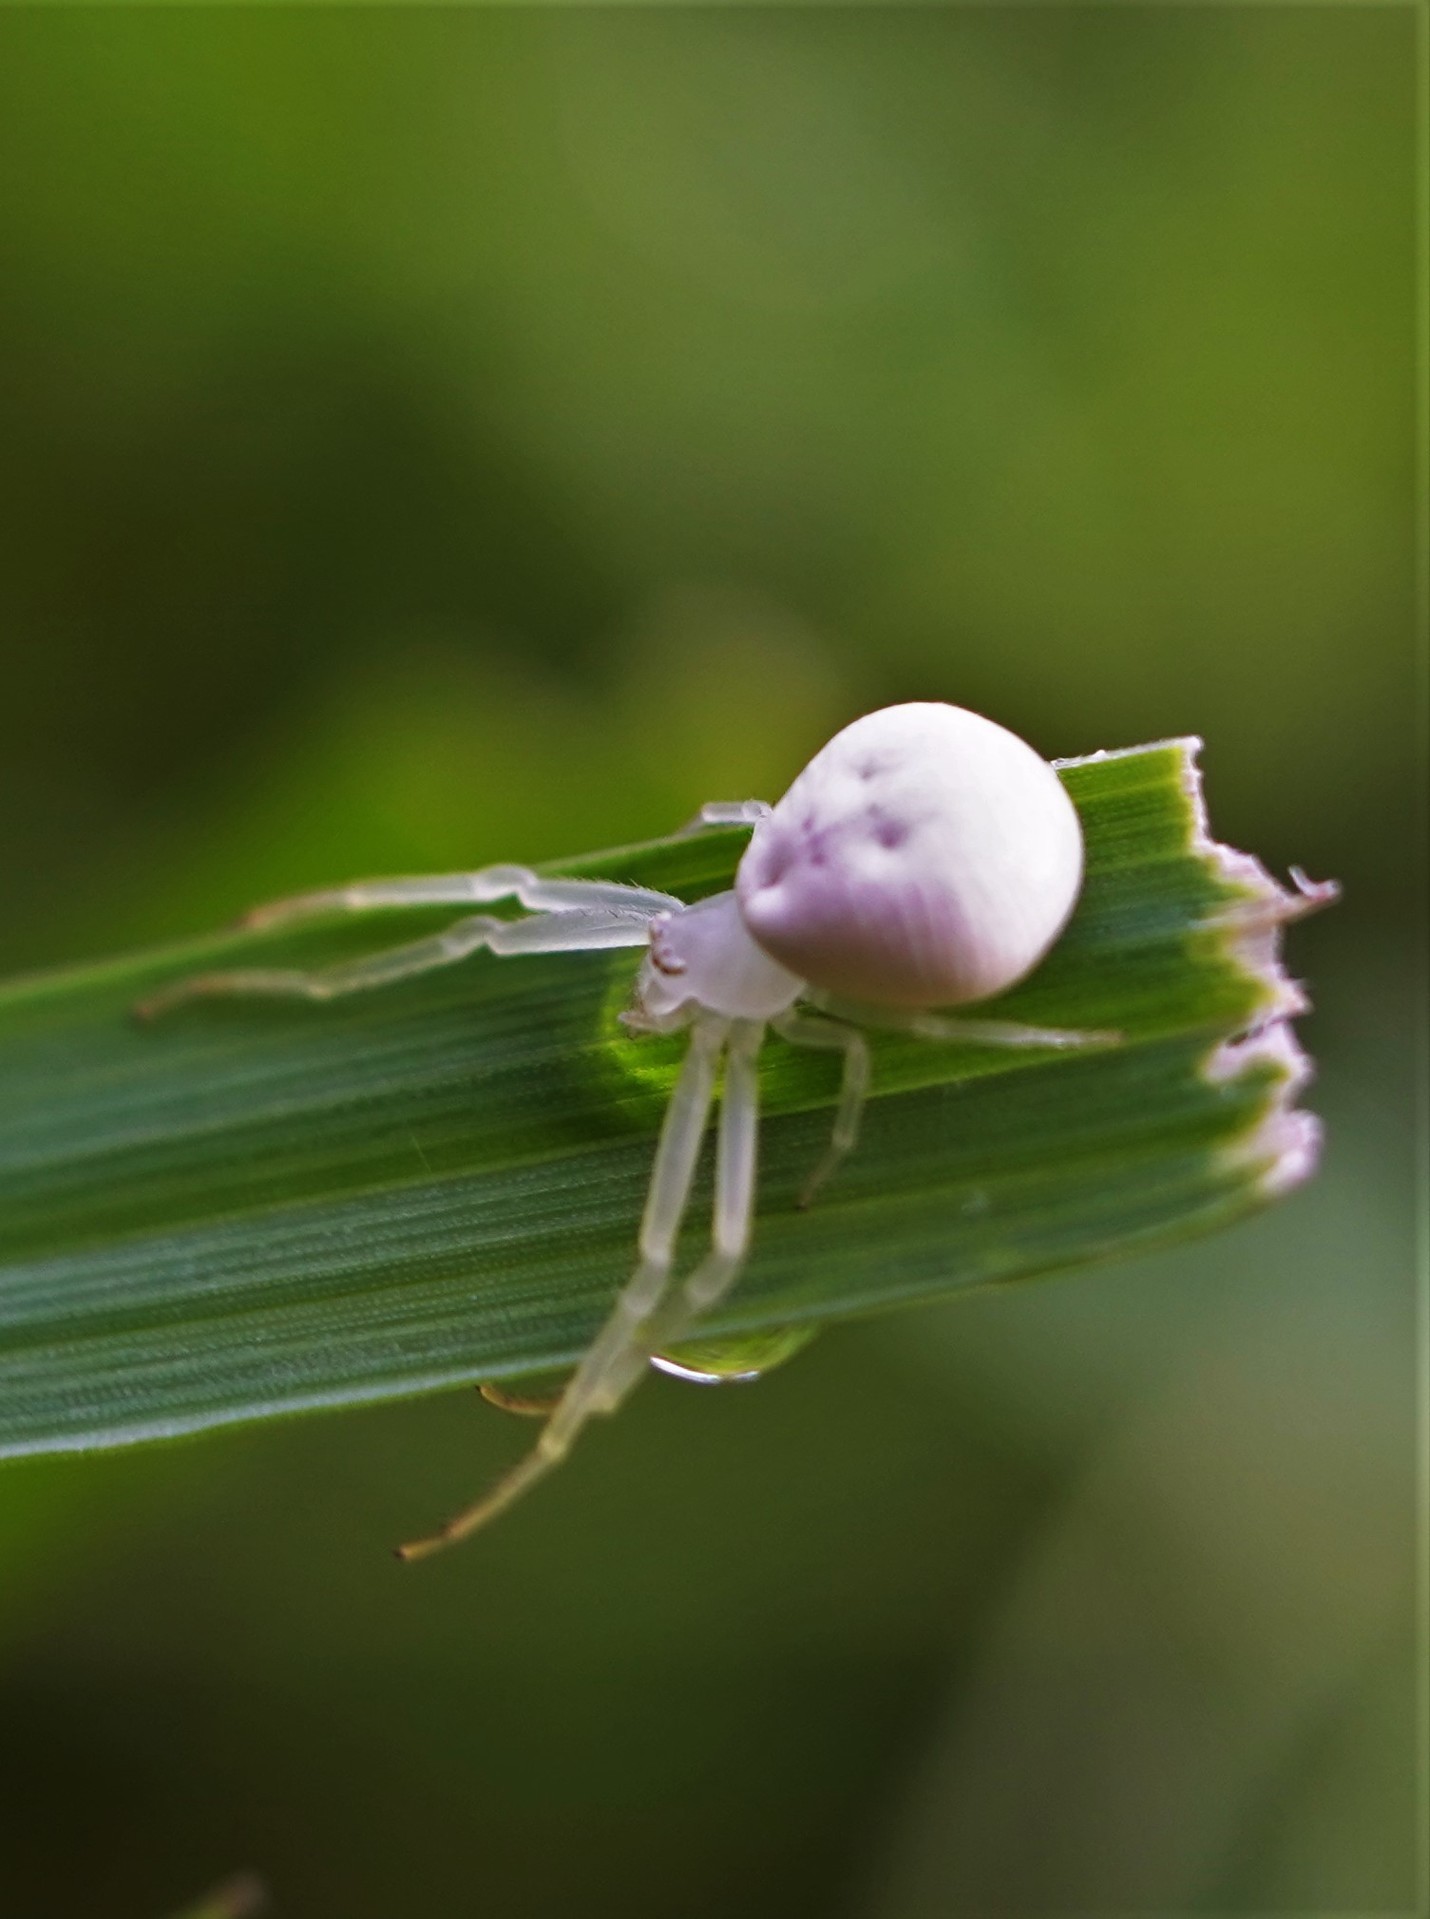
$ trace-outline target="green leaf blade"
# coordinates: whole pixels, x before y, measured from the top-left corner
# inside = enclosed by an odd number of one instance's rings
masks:
[[[143,1030],[127,1009],[161,979],[254,953],[307,965],[414,936],[441,919],[404,911],[282,939],[243,934],[0,988],[0,1455],[106,1446],[249,1419],[563,1367],[581,1353],[629,1267],[653,1142],[682,1043],[626,1037],[619,1025],[638,953],[476,960],[426,979],[324,1007],[259,1002],[195,1005]],[[860,1149],[808,1214],[794,1200],[825,1139],[837,1073],[832,1061],[770,1042],[761,1067],[766,1119],[755,1252],[745,1278],[701,1338],[808,1325],[1105,1258],[1225,1223],[1304,1177],[1315,1161],[1315,1124],[1293,1106],[1306,1069],[1286,1022],[1302,1003],[1277,963],[1277,928],[1305,905],[1205,833],[1191,743],[1176,741],[1060,768],[1085,822],[1089,873],[1077,916],[1047,962],[989,1014],[1122,1033],[1119,1046],[1059,1055],[875,1038],[875,1088]],[[562,862],[559,871],[630,879],[692,899],[729,884],[745,835],[722,831]]]

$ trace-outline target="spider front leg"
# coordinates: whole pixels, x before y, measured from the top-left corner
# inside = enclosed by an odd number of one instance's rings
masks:
[[[497,864],[470,872],[367,880],[281,899],[252,908],[238,923],[246,930],[265,931],[339,914],[438,905],[490,904],[510,898],[530,912],[562,912],[587,909],[605,909],[646,919],[681,905],[674,897],[648,889],[613,882],[548,878],[520,865]]]
[[[134,1007],[134,1016],[146,1022],[190,1000],[225,997],[277,997],[324,1001],[384,986],[458,962],[484,948],[499,956],[588,950],[644,945],[648,938],[648,922],[596,906],[537,914],[510,922],[488,915],[470,916],[439,934],[359,959],[316,970],[250,968],[218,971],[186,978],[163,988]]]
[[[435,1534],[397,1547],[397,1556],[405,1560],[421,1559],[471,1534],[515,1501],[564,1459],[581,1428],[596,1414],[612,1412],[644,1372],[650,1349],[648,1329],[669,1284],[677,1236],[688,1202],[698,1155],[713,1098],[716,1066],[729,1029],[726,1021],[698,1018],[692,1028],[690,1045],[663,1122],[640,1231],[640,1261],[606,1322],[583,1358],[531,1452],[484,1497],[451,1518]]]

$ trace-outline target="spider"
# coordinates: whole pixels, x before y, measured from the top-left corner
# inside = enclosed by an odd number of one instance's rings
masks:
[[[933,1040],[1041,1048],[1113,1043],[1118,1035],[949,1016],[932,1009],[973,1005],[1011,987],[1042,959],[1069,920],[1082,883],[1082,836],[1076,812],[1053,768],[1016,735],[984,717],[946,703],[914,702],[885,708],[853,721],[822,748],[775,806],[756,801],[706,804],[684,830],[743,824],[753,829],[731,890],[689,905],[668,894],[620,883],[546,877],[512,864],[469,873],[370,880],[258,906],[242,924],[265,931],[336,913],[416,905],[518,903],[526,918],[474,913],[434,936],[319,971],[252,969],[206,973],[168,986],[135,1010],[146,1019],[188,1000],[236,994],[324,1000],[386,985],[485,951],[502,956],[635,946],[647,948],[623,1024],[632,1034],[689,1032],[689,1045],[663,1120],[641,1223],[636,1268],[551,1411],[532,1451],[492,1489],[429,1535],[396,1548],[401,1559],[420,1559],[478,1530],[559,1463],[589,1419],[616,1410],[652,1361],[678,1341],[733,1288],[749,1252],[755,1196],[759,1098],[756,1060],[768,1028],[793,1045],[840,1051],[844,1065],[830,1143],[803,1190],[803,1206],[854,1146],[870,1079],[869,1025]],[[721,1072],[711,1250],[679,1284],[673,1256]]]

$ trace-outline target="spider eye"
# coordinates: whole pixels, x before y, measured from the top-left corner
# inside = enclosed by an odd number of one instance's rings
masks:
[[[669,936],[670,915],[666,914],[652,921],[650,928],[650,958],[657,971],[668,977],[678,976],[686,971],[686,963],[671,947]]]

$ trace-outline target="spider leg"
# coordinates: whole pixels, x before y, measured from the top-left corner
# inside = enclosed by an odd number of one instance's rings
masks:
[[[722,1092],[717,1148],[712,1248],[670,1300],[657,1309],[648,1326],[644,1354],[676,1343],[732,1288],[746,1260],[751,1236],[755,1194],[759,1107],[756,1060],[763,1037],[763,1021],[732,1021]]]
[[[942,1040],[995,1047],[1070,1049],[1104,1047],[1119,1044],[1124,1037],[1120,1032],[1108,1030],[1044,1028],[1024,1023],[915,1013],[907,1026],[900,1025],[897,1029],[925,1039]]]
[[[202,998],[263,996],[323,1001],[383,986],[454,963],[485,947],[497,955],[589,950],[646,944],[647,923],[598,907],[541,914],[509,922],[486,914],[467,917],[441,933],[362,958],[311,971],[271,968],[251,968],[217,971],[180,980],[160,990],[134,1008],[135,1016],[146,1021],[189,1001]]]
[[[840,1094],[829,1146],[801,1190],[797,1203],[801,1210],[809,1207],[818,1188],[828,1179],[856,1144],[861,1116],[870,1083],[870,1057],[868,1043],[862,1032],[842,1022],[811,1019],[790,1011],[771,1021],[778,1033],[791,1044],[814,1048],[843,1050],[844,1058]]]
[[[511,897],[529,911],[563,911],[602,908],[644,920],[682,904],[671,895],[615,882],[546,878],[522,866],[501,863],[472,872],[369,880],[294,896],[255,907],[239,922],[246,930],[265,930],[337,914],[428,905],[488,904]]]
[[[1125,1035],[1111,1030],[1045,1028],[1019,1022],[994,1020],[843,1001],[833,995],[811,992],[806,997],[823,1012],[880,1029],[925,1039],[998,1047],[1056,1048],[1103,1047],[1120,1044]]]
[[[710,828],[725,826],[754,825],[769,815],[772,810],[771,804],[758,800],[706,803],[693,818],[680,828],[677,836],[684,836]]]
[[[425,1557],[469,1535],[499,1513],[562,1461],[582,1427],[594,1414],[612,1412],[643,1373],[649,1351],[646,1329],[669,1284],[677,1235],[686,1207],[714,1092],[715,1069],[729,1029],[726,1021],[698,1020],[692,1028],[690,1046],[662,1125],[640,1231],[640,1260],[604,1326],[588,1349],[531,1452],[486,1495],[451,1518],[433,1535],[399,1546],[397,1555],[405,1561]]]
[[[559,1394],[537,1396],[510,1392],[495,1382],[479,1383],[477,1390],[483,1399],[500,1410],[522,1417],[546,1418],[559,1402]]]

